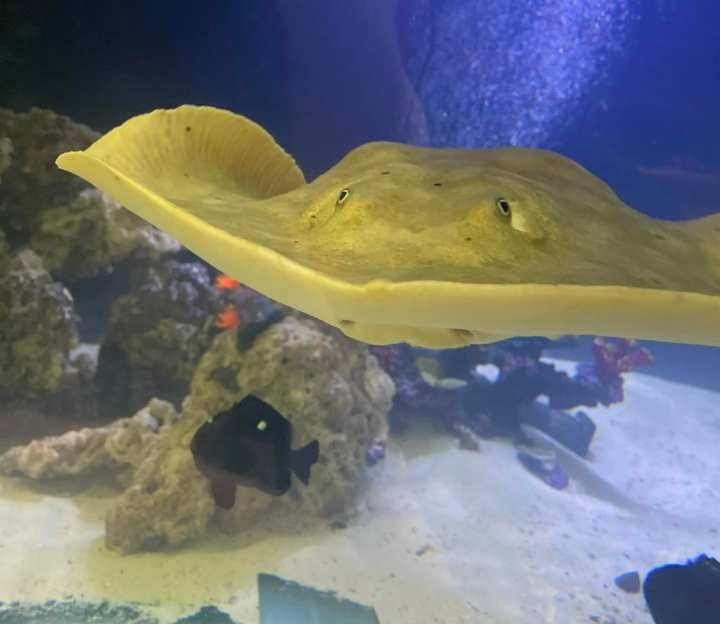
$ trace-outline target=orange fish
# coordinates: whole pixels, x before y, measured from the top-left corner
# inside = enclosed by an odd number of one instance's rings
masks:
[[[228,304],[224,310],[219,313],[215,323],[215,326],[221,329],[228,329],[238,327],[241,323],[241,318],[234,304]]]
[[[217,276],[215,282],[215,286],[221,289],[225,289],[230,290],[234,289],[240,286],[240,282],[226,275],[222,274]]]

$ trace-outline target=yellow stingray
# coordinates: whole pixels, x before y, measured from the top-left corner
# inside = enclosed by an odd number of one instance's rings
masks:
[[[257,124],[237,114],[209,107],[183,106],[136,116],[105,135],[84,151],[61,154],[57,166],[84,178],[230,276],[276,300],[334,325],[350,336],[374,344],[405,342],[429,348],[447,348],[523,335],[591,334],[720,345],[720,214],[681,223],[652,219],[625,205],[607,185],[574,162],[550,151],[519,148],[483,149],[440,149],[377,141],[358,147],[309,184],[291,157]]]

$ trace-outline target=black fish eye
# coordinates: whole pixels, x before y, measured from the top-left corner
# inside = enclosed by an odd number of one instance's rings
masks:
[[[509,201],[501,197],[496,200],[496,205],[502,216],[509,217],[511,213],[511,207]]]
[[[342,205],[348,198],[350,194],[350,190],[347,188],[345,188],[340,191],[337,201],[337,205]]]

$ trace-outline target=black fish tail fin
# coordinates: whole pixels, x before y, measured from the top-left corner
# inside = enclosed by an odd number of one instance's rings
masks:
[[[318,461],[319,455],[319,444],[316,439],[302,448],[292,451],[291,456],[291,470],[305,485],[309,484],[311,466]]]
[[[211,481],[211,488],[214,500],[217,505],[222,508],[228,510],[234,506],[236,497],[236,483],[230,479],[222,478],[213,478]]]

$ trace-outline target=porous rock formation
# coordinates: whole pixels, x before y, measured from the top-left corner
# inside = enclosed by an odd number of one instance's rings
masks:
[[[67,433],[57,438],[48,438],[8,451],[0,461],[0,472],[42,478],[80,474],[101,469],[126,470],[127,489],[118,497],[106,517],[106,543],[110,548],[126,553],[176,546],[204,535],[213,516],[220,513],[225,530],[241,530],[262,514],[288,509],[316,516],[328,516],[345,510],[352,502],[364,471],[366,451],[387,436],[387,418],[395,386],[365,346],[349,339],[336,330],[316,320],[292,314],[261,332],[250,344],[238,349],[238,332],[232,329],[219,334],[198,364],[179,420],[167,403],[156,401],[130,419],[123,419],[107,427]],[[189,445],[195,431],[212,415],[230,406],[249,393],[255,393],[286,415],[293,427],[293,449],[318,439],[320,447],[320,461],[313,467],[309,487],[294,481],[289,492],[283,497],[271,497],[253,489],[239,487],[235,508],[229,512],[217,510],[206,479],[196,468]]]
[[[326,516],[342,511],[351,503],[365,468],[365,452],[378,440],[387,436],[387,417],[395,387],[364,346],[343,336],[339,332],[313,319],[289,316],[259,335],[245,352],[238,352],[235,331],[222,332],[200,361],[193,377],[190,394],[184,403],[182,419],[144,460],[135,473],[132,484],[116,503],[107,518],[107,545],[125,552],[133,552],[181,542],[203,534],[210,519],[217,511],[206,479],[196,470],[189,446],[193,434],[210,416],[229,407],[249,393],[255,393],[286,415],[293,427],[293,449],[315,439],[320,443],[320,461],[312,468],[311,483],[306,487],[295,480],[286,496],[273,497],[249,488],[238,488],[235,507],[229,512],[222,512],[225,528],[240,530],[262,513],[287,506],[312,515]]]
[[[94,474],[101,470],[116,471],[139,465],[150,447],[160,435],[177,420],[178,415],[170,403],[154,399],[132,417],[119,419],[106,426],[73,430],[58,436],[49,436],[32,441],[28,445],[12,447],[0,459],[0,473],[9,476],[22,476],[34,479],[47,479]]]
[[[217,333],[214,324],[215,315],[221,306],[221,294],[213,287],[207,267],[199,263],[181,263],[174,260],[167,261],[139,269],[132,281],[130,293],[119,297],[113,302],[109,327],[99,353],[96,381],[102,409],[106,415],[120,417],[133,413],[154,396],[171,401],[178,406],[187,393],[195,366]]]
[[[0,238],[0,395],[9,395],[15,398],[32,397],[59,390],[70,365],[69,354],[77,339],[77,330],[72,297],[68,290],[50,276],[39,257],[30,248],[16,253],[3,252],[2,236]]]
[[[29,243],[31,248],[42,257],[46,267],[55,277],[68,282],[81,278],[91,277],[112,269],[116,264],[131,257],[151,261],[179,250],[179,245],[172,239],[110,200],[78,178],[61,171],[55,165],[55,159],[61,152],[85,149],[100,136],[94,130],[51,111],[34,108],[24,114],[0,108],[0,223],[10,239],[21,244]]]

